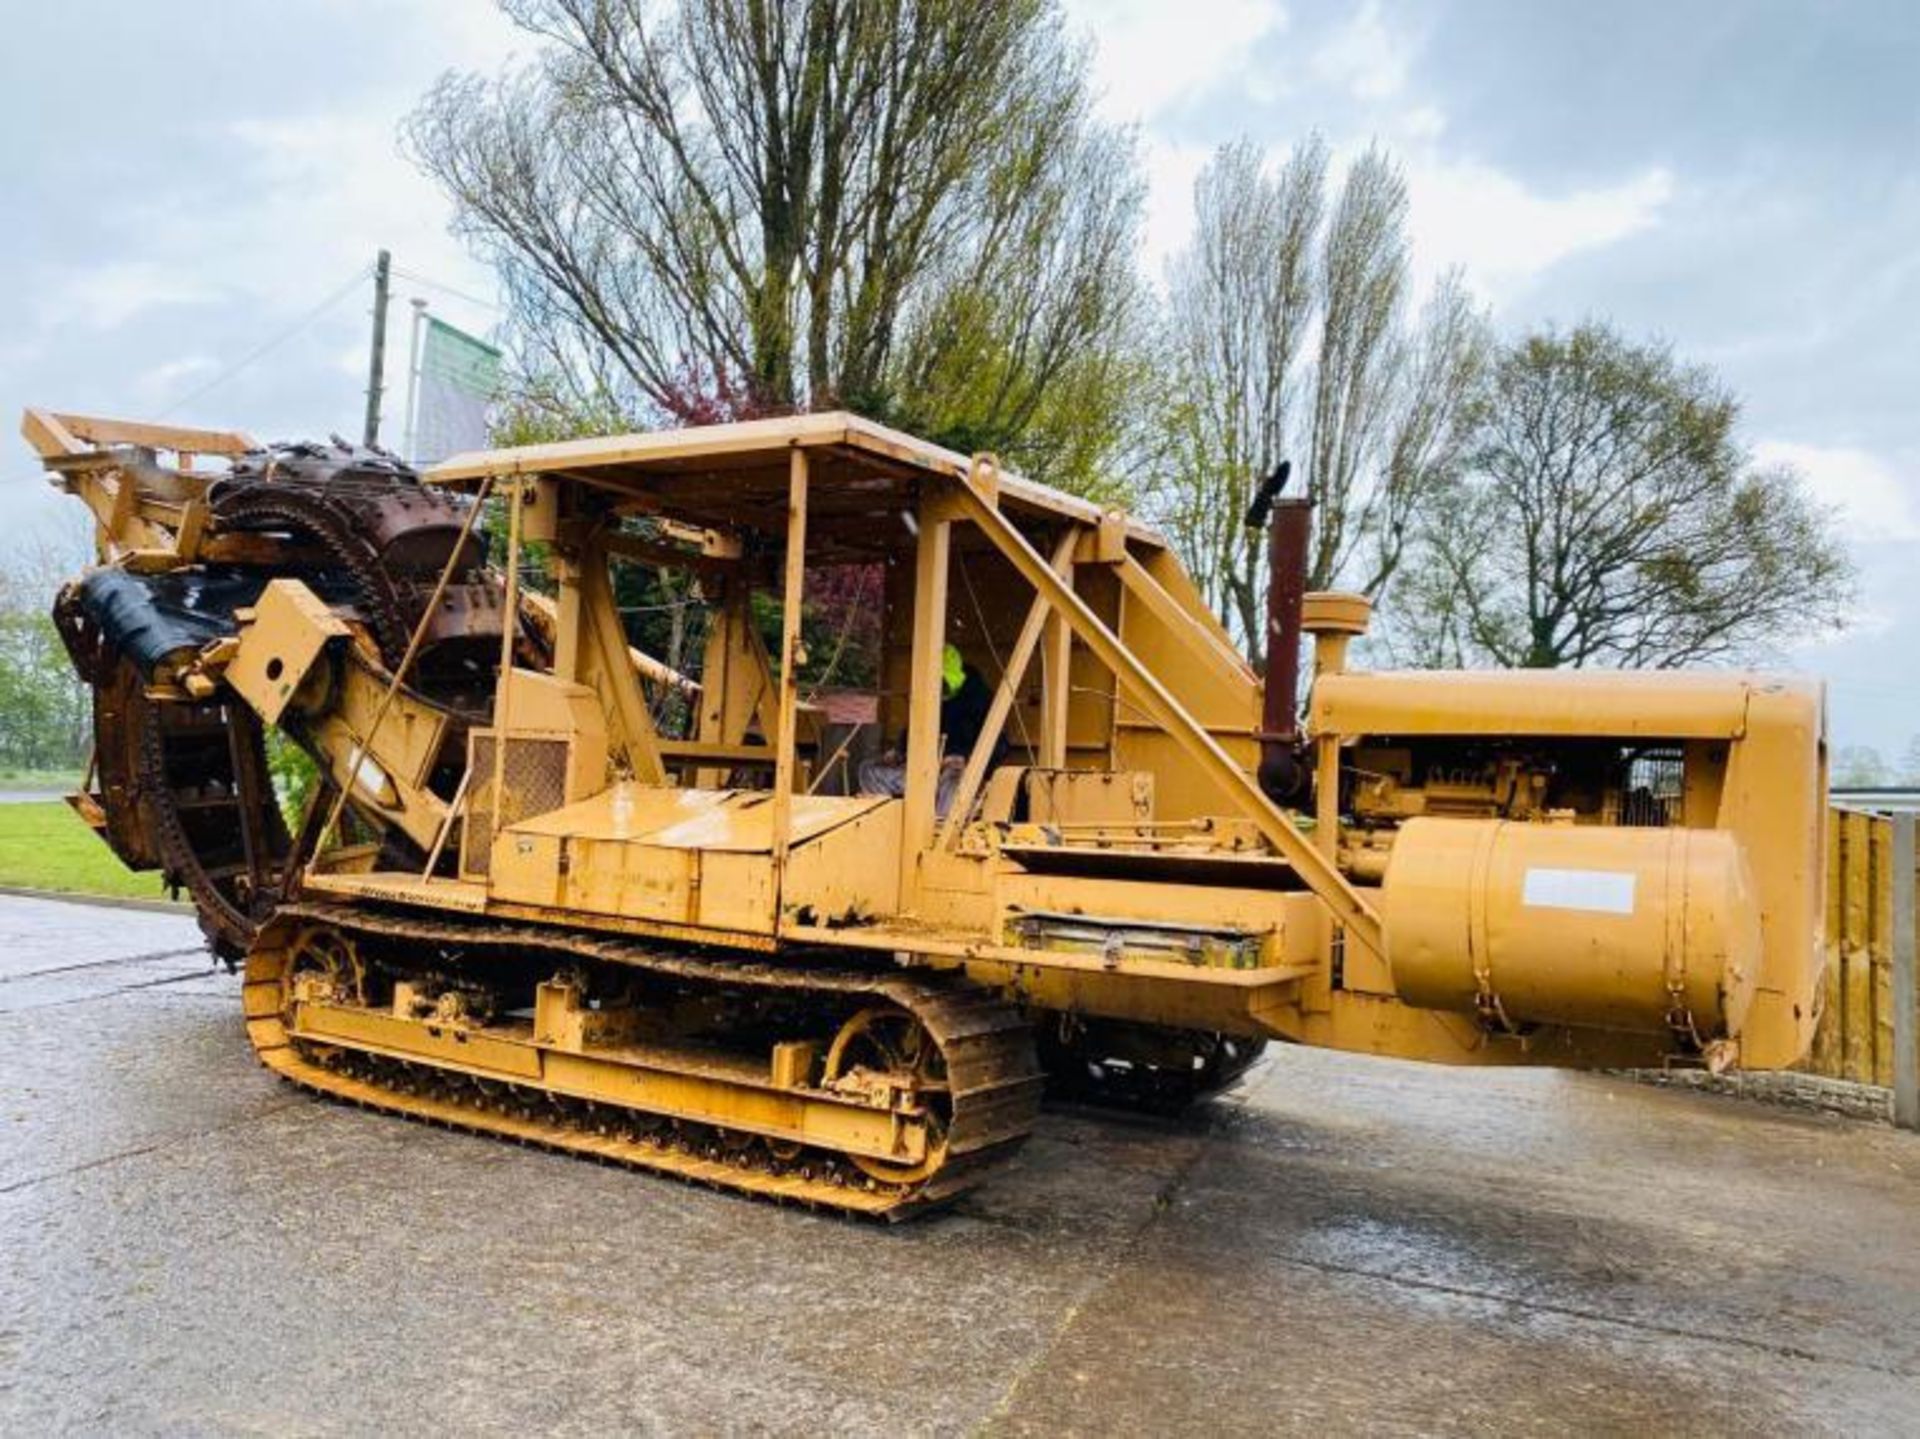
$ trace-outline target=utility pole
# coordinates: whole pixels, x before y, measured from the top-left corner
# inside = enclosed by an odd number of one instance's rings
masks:
[[[390,252],[383,248],[378,253],[374,276],[375,286],[370,371],[363,439],[365,446],[372,447],[378,445],[383,393],[383,378],[390,279]]]

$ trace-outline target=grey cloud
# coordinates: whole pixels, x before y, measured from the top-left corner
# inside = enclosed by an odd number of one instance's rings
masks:
[[[1920,489],[1920,103],[1920,6],[1904,0],[1787,4],[1777,0],[1451,0],[1383,0],[1379,19],[1408,61],[1398,92],[1369,98],[1315,74],[1313,56],[1356,15],[1352,4],[1294,0],[1287,25],[1264,35],[1246,59],[1251,77],[1192,94],[1145,121],[1156,138],[1208,146],[1244,132],[1280,150],[1313,128],[1348,142],[1404,134],[1411,113],[1429,107],[1445,121],[1428,145],[1444,163],[1490,165],[1547,198],[1623,184],[1662,166],[1674,183],[1653,227],[1564,259],[1498,300],[1506,324],[1604,314],[1717,366],[1746,398],[1751,437],[1864,448]],[[233,361],[345,276],[287,273],[283,305],[233,299],[235,257],[255,259],[284,238],[219,224],[256,181],[258,154],[233,133],[233,122],[346,111],[391,124],[447,58],[450,7],[357,0],[198,0],[190,5],[71,0],[15,8],[0,61],[0,283],[13,302],[0,337],[0,423],[28,401],[125,411],[143,374],[192,354]],[[1911,564],[1888,545],[1862,545],[1868,605],[1885,623],[1796,659],[1840,674],[1833,707],[1841,736],[1898,748],[1920,723],[1920,694],[1900,687],[1920,630],[1905,601]],[[362,341],[365,305],[357,297],[180,418],[243,424],[266,436],[353,425],[360,382],[338,362]],[[146,309],[109,330],[36,325],[37,310],[63,278],[101,263],[161,259],[176,266],[215,298]],[[0,485],[0,522],[45,510],[36,490]],[[0,465],[0,481],[32,470],[17,446]]]
[[[1920,34],[1911,0],[1852,0],[1845,4],[1785,3],[1780,0],[1614,0],[1604,4],[1539,3],[1535,0],[1458,0],[1440,10],[1401,4],[1389,11],[1394,24],[1422,22],[1426,40],[1413,71],[1414,86],[1446,95],[1451,133],[1503,168],[1532,179],[1576,181],[1612,174],[1624,155],[1685,169],[1751,166],[1766,172],[1839,156],[1852,168],[1889,169],[1920,135],[1920,111],[1912,101]]]
[[[1907,0],[1861,0],[1839,5],[1756,0],[1620,0],[1591,4],[1520,0],[1384,1],[1379,21],[1407,52],[1402,85],[1392,94],[1368,97],[1312,80],[1313,54],[1355,14],[1353,7],[1311,0],[1291,7],[1289,27],[1262,40],[1252,66],[1262,86],[1222,85],[1153,120],[1153,129],[1182,142],[1212,143],[1242,131],[1278,149],[1314,128],[1349,142],[1406,134],[1417,110],[1440,116],[1438,136],[1421,141],[1442,164],[1490,166],[1545,199],[1619,185],[1660,168],[1673,182],[1653,225],[1603,246],[1578,251],[1492,298],[1507,326],[1607,316],[1632,332],[1664,336],[1685,356],[1713,364],[1743,398],[1748,438],[1864,450],[1898,478],[1920,508],[1920,101],[1920,7]],[[1910,544],[1861,538],[1857,545],[1867,621],[1849,638],[1793,652],[1791,662],[1835,675],[1832,709],[1839,739],[1897,749],[1920,727],[1920,679],[1908,679],[1920,615],[1909,602]]]
[[[259,280],[298,236],[260,230],[249,207],[271,179],[263,152],[235,126],[327,114],[359,115],[390,128],[450,56],[446,8],[362,0],[204,0],[166,4],[126,0],[69,0],[11,16],[0,71],[0,285],[12,300],[0,353],[0,421],[9,435],[20,406],[32,402],[106,413],[153,413],[164,401],[139,379],[187,356],[209,356],[225,367],[277,332],[347,276],[287,264],[263,294]],[[242,425],[266,437],[354,426],[363,382],[340,367],[339,358],[364,342],[366,298],[358,294],[176,419]],[[149,264],[182,281],[183,296],[137,309],[106,329],[88,323],[88,288],[108,265]],[[0,518],[37,505],[18,485],[0,487]],[[319,205],[286,221],[323,235],[336,218]],[[31,471],[24,449],[7,443],[0,480]],[[173,396],[191,391],[204,372],[175,380]]]

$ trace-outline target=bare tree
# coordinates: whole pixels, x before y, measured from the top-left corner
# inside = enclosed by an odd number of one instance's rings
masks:
[[[1371,472],[1377,464],[1403,351],[1397,323],[1406,283],[1405,184],[1396,166],[1378,149],[1369,149],[1349,170],[1328,226],[1319,274],[1320,330],[1308,448],[1308,485],[1316,507],[1316,530],[1308,582],[1317,589],[1331,586],[1353,555],[1368,521]]]
[[[1840,748],[1833,757],[1832,770],[1832,784],[1845,788],[1877,788],[1889,783],[1889,768],[1882,753],[1872,746],[1848,745]]]
[[[1352,163],[1328,214],[1326,146],[1311,136],[1270,176],[1258,148],[1244,141],[1221,148],[1197,181],[1195,239],[1169,268],[1168,345],[1175,380],[1164,409],[1171,442],[1158,461],[1157,514],[1211,602],[1260,662],[1265,543],[1241,523],[1253,486],[1285,455],[1298,457],[1316,506],[1310,582],[1322,588],[1339,582],[1377,597],[1394,579],[1427,498],[1457,468],[1487,350],[1486,325],[1457,274],[1444,276],[1410,332],[1404,316],[1407,260],[1404,183],[1386,155],[1371,149]]]
[[[1736,440],[1736,401],[1707,370],[1679,364],[1664,346],[1633,344],[1605,325],[1590,322],[1564,335],[1551,330],[1522,337],[1502,352],[1468,470],[1430,510],[1400,621],[1399,645],[1408,657],[1436,663],[1488,663],[1512,667],[1668,667],[1742,658],[1781,640],[1833,629],[1843,623],[1852,591],[1852,569],[1831,522],[1790,470],[1753,468]]]
[[[1176,539],[1206,598],[1257,649],[1264,628],[1260,618],[1264,542],[1241,523],[1255,485],[1285,455],[1298,386],[1298,366],[1312,317],[1316,241],[1324,207],[1325,146],[1316,136],[1297,146],[1276,176],[1264,174],[1261,151],[1247,140],[1222,148],[1196,184],[1196,234],[1192,246],[1172,263],[1169,276],[1172,358],[1176,379],[1170,429],[1174,451],[1167,484],[1159,497],[1163,520]]]
[[[1458,270],[1443,275],[1423,307],[1415,331],[1404,341],[1392,368],[1377,482],[1367,492],[1345,566],[1349,583],[1368,595],[1379,596],[1396,577],[1421,522],[1458,476],[1485,409],[1483,383],[1492,343],[1485,315],[1473,301]]]
[[[1129,142],[1090,119],[1084,54],[1065,42],[1054,0],[1010,0],[987,7],[956,0],[501,0],[514,19],[545,44],[536,62],[497,81],[449,75],[408,122],[409,148],[456,202],[459,226],[503,273],[530,394],[580,410],[675,415],[688,391],[743,388],[761,411],[843,404],[924,428],[927,415],[1012,452],[1046,425],[1097,431],[1121,397],[1091,381],[1089,361],[1122,343],[1135,302],[1131,255],[1141,193]],[[1072,415],[1048,403],[1057,384],[1080,387]],[[1043,459],[1072,445],[1049,435]]]

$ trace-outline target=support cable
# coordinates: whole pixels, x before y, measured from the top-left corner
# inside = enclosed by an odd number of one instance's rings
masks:
[[[289,326],[246,354],[243,358],[177,400],[157,415],[156,421],[167,419],[188,405],[229,381],[307,328],[357,288],[372,271],[372,265],[362,265],[347,281]]]

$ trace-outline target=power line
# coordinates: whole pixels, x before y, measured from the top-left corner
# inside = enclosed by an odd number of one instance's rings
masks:
[[[186,406],[227,382],[308,327],[360,285],[371,272],[371,265],[362,265],[348,280],[300,318],[249,353],[240,360],[162,410],[155,418],[161,420],[168,418]]]
[[[498,313],[504,310],[497,302],[484,299],[416,272],[394,266],[394,274],[461,300]]]

